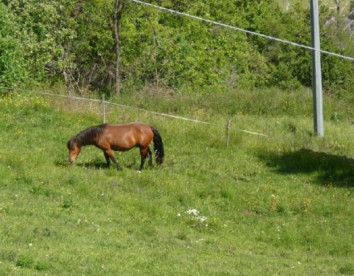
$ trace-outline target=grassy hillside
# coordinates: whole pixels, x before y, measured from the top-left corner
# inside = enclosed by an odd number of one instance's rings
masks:
[[[231,131],[229,149],[225,148],[225,131],[222,127],[198,124],[131,110],[107,107],[107,120],[115,123],[139,120],[154,125],[160,132],[165,143],[166,160],[163,166],[149,168],[137,174],[140,158],[137,150],[115,154],[123,167],[122,172],[105,166],[102,152],[95,148],[86,147],[72,167],[68,165],[66,143],[70,137],[86,127],[102,122],[99,105],[56,98],[45,98],[33,95],[19,94],[2,95],[0,99],[0,275],[316,275],[354,275],[353,201],[354,171],[353,113],[351,104],[325,97],[326,137],[312,137],[311,96],[308,91],[284,94],[280,91],[265,91],[219,98],[197,97],[185,99],[182,95],[139,94],[135,97],[122,97],[120,102],[221,124],[231,118],[232,127],[252,130],[268,134],[268,138],[249,135],[235,130]]]

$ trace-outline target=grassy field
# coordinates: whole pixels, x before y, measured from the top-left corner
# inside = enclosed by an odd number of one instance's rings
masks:
[[[154,92],[123,96],[119,102],[157,111],[180,115],[221,125],[231,118],[231,127],[261,132],[270,137],[253,136],[236,130],[231,130],[229,149],[225,145],[225,128],[167,118],[140,111],[107,107],[107,121],[117,123],[140,120],[154,125],[163,137],[166,154],[165,162],[161,167],[153,166],[137,174],[140,159],[138,150],[115,154],[124,169],[120,171],[106,167],[102,152],[93,147],[85,147],[74,166],[67,165],[68,154],[66,143],[70,137],[86,127],[101,123],[100,106],[85,102],[23,94],[3,94],[0,98],[0,275],[353,275],[354,183],[354,122],[352,102],[325,96],[325,138],[312,136],[311,92],[307,91],[287,92],[269,90],[225,95],[191,96]]]

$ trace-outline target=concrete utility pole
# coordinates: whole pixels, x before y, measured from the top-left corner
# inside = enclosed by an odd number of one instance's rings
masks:
[[[318,4],[318,0],[311,0],[311,30],[312,46],[315,50],[312,50],[312,73],[313,71],[312,80],[313,97],[314,117],[314,131],[317,136],[324,136],[323,115],[322,87],[321,63],[320,42],[319,17]]]

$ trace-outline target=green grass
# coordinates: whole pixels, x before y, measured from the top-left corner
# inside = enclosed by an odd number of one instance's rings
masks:
[[[271,91],[222,95],[209,97],[140,93],[134,98],[126,94],[119,101],[125,104],[134,104],[144,108],[186,116],[222,125],[231,118],[233,127],[248,129],[268,134],[268,138],[254,136],[231,130],[229,149],[225,148],[225,131],[222,127],[205,125],[162,117],[132,110],[107,107],[107,119],[111,122],[144,121],[153,125],[160,131],[165,144],[166,160],[162,167],[153,166],[137,174],[140,158],[137,150],[115,154],[124,169],[120,171],[105,167],[103,153],[93,147],[85,147],[74,166],[68,166],[66,143],[70,137],[88,126],[101,123],[100,106],[91,106],[86,102],[78,102],[20,94],[3,95],[0,99],[0,275],[353,275],[353,222],[354,150],[352,109],[346,100],[325,98],[325,138],[312,136],[311,96],[307,90],[292,94],[272,89]],[[199,210],[199,215],[187,214],[191,209]]]

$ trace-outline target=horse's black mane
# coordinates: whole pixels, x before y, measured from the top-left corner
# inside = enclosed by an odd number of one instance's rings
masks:
[[[107,124],[100,124],[102,125],[93,126],[86,129],[80,132],[75,136],[70,139],[68,143],[68,147],[70,150],[73,146],[76,142],[79,147],[84,146],[91,143],[98,135],[102,134],[103,130],[106,128]]]

